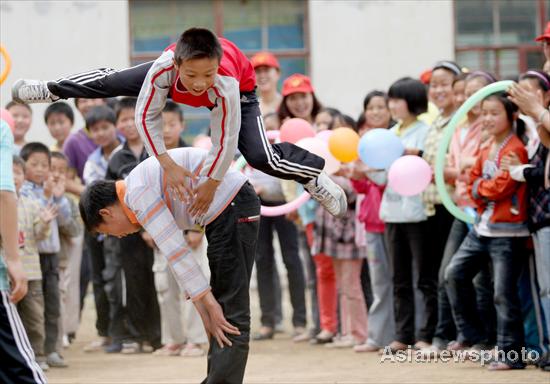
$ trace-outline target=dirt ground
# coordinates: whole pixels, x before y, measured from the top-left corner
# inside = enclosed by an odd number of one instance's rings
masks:
[[[318,384],[333,383],[509,383],[550,384],[550,374],[531,367],[521,371],[491,372],[477,364],[471,362],[459,363],[392,363],[388,361],[382,363],[379,354],[357,354],[350,350],[330,350],[324,347],[293,343],[288,335],[283,334],[270,341],[252,342],[245,378],[245,383],[313,383]],[[204,379],[206,370],[206,358],[159,357],[148,354],[128,355],[82,352],[82,347],[95,338],[93,301],[88,297],[82,325],[76,340],[63,354],[70,366],[64,369],[50,369],[47,374],[50,383],[76,384],[97,383],[105,384],[138,383],[199,383]],[[253,305],[253,325],[258,328],[259,311],[257,307],[257,292],[252,291]],[[285,302],[285,314],[289,309]],[[289,332],[291,327],[287,325]]]

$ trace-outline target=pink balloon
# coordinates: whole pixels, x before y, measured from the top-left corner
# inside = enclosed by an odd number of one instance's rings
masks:
[[[5,121],[13,132],[15,127],[14,119],[13,118],[11,114],[8,110],[2,108],[0,111],[0,119]]]
[[[208,151],[211,149],[212,145],[211,138],[207,136],[200,136],[202,137],[198,137],[194,140],[193,145],[194,147],[204,149]]]
[[[316,138],[320,139],[326,143],[328,144],[329,139],[333,132],[332,130],[325,130],[316,134]]]
[[[289,142],[293,144],[297,143],[301,139],[309,137],[315,137],[315,132],[313,128],[310,123],[305,120],[298,118],[293,118],[288,120],[283,123],[280,129],[280,135],[279,137],[281,142]]]
[[[402,196],[414,196],[424,191],[429,184],[432,178],[432,170],[430,166],[422,157],[406,155],[399,158],[391,165],[388,174],[388,186]]]
[[[313,137],[307,137],[297,142],[296,145],[304,149],[325,159],[325,164],[324,171],[329,175],[334,173],[338,171],[340,167],[341,163],[331,154],[327,143],[323,142],[321,139]]]
[[[294,200],[285,204],[278,206],[261,206],[261,216],[279,216],[284,215],[293,211],[297,209],[311,198],[308,192],[304,192]]]

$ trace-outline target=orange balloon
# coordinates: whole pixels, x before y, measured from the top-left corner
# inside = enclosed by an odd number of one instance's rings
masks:
[[[328,140],[329,149],[334,157],[342,162],[351,162],[358,159],[358,148],[360,137],[353,129],[344,127],[334,129]]]

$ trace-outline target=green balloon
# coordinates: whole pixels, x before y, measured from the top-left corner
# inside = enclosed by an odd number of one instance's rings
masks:
[[[444,130],[442,138],[437,153],[435,167],[435,178],[437,189],[441,197],[443,205],[454,217],[466,223],[473,224],[475,219],[456,206],[445,187],[444,174],[444,169],[446,161],[446,156],[448,148],[457,125],[475,105],[488,96],[495,93],[506,91],[515,82],[508,80],[490,84],[481,89],[468,98],[456,112]]]

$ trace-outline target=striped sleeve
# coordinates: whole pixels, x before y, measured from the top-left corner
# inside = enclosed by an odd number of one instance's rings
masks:
[[[205,161],[201,174],[216,180],[221,180],[231,165],[237,149],[241,122],[240,95],[238,81],[234,78],[226,76],[218,76],[216,83],[212,90],[215,96],[216,102],[211,114],[211,130],[212,147],[209,152]]]
[[[152,156],[157,156],[166,152],[162,130],[162,116],[161,114],[175,77],[175,70],[173,62],[173,52],[169,50],[163,53],[152,65],[144,81],[138,97],[135,113],[135,122],[139,133],[148,153]]]
[[[173,272],[179,285],[189,296],[193,300],[197,299],[210,290],[209,282],[192,254],[191,249],[187,244],[184,237],[175,220],[158,190],[147,186],[143,185],[133,189],[136,193],[127,193],[128,205],[136,215],[137,219],[143,227],[151,236]]]

